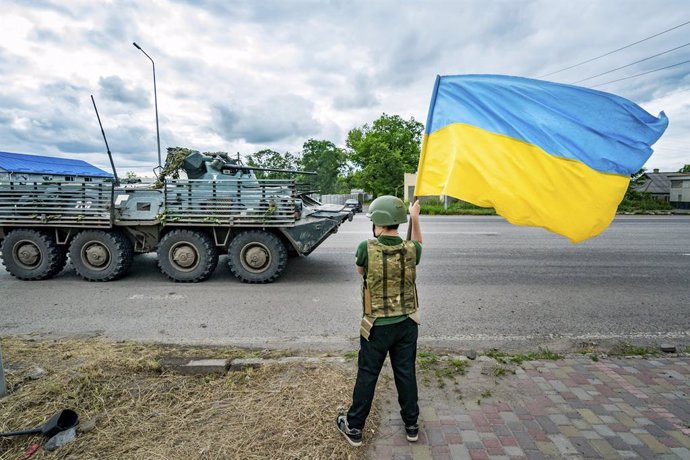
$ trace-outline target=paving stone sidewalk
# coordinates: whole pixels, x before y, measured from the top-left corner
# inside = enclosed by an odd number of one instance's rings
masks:
[[[420,434],[418,443],[407,443],[397,404],[396,392],[393,384],[379,386],[377,397],[383,401],[382,424],[375,438],[369,441],[368,456],[377,459],[524,459],[590,458],[690,459],[690,357],[636,358],[608,358],[595,361],[585,356],[552,361],[531,361],[512,368],[507,375],[496,377],[496,373],[481,371],[485,381],[478,385],[477,376],[459,376],[441,389],[436,381],[420,383]],[[470,368],[491,367],[491,362],[470,362]]]

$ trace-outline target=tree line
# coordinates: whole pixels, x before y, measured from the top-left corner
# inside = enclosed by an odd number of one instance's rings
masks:
[[[350,130],[344,148],[339,147],[329,140],[308,139],[304,144],[301,151],[297,153],[286,152],[282,153],[269,149],[258,151],[246,157],[246,165],[257,167],[283,169],[295,169],[317,172],[315,176],[304,176],[304,181],[310,185],[313,190],[323,194],[349,193],[352,188],[363,189],[375,196],[389,194],[402,197],[403,191],[404,173],[415,173],[418,164],[423,130],[423,124],[411,118],[406,120],[397,115],[384,114],[373,122]],[[285,178],[283,173],[257,171],[257,176],[264,178]]]

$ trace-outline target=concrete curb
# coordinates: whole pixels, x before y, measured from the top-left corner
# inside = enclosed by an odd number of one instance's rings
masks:
[[[190,375],[209,374],[222,374],[239,371],[249,368],[256,368],[264,366],[281,365],[310,365],[333,364],[344,364],[347,360],[342,357],[305,357],[297,356],[295,357],[286,357],[273,359],[251,358],[238,358],[229,360],[225,359],[204,359],[183,361],[174,359],[167,360],[163,365],[164,369]]]

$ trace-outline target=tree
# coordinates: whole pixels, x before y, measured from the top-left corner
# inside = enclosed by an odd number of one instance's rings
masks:
[[[126,174],[124,180],[123,178],[123,183],[129,184],[138,183],[142,182],[140,177],[133,171],[128,171]]]
[[[686,164],[677,172],[682,173],[690,173],[690,164]]]
[[[646,180],[645,173],[646,175],[646,167],[645,169],[644,167],[639,170],[631,175],[630,184],[635,187],[644,184]]]
[[[318,174],[314,176],[305,176],[306,180],[314,189],[322,194],[328,194],[337,193],[342,191],[342,182],[338,179],[343,171],[346,159],[345,151],[335,146],[332,142],[325,140],[320,140],[310,139],[304,143],[301,157],[298,161],[299,167],[306,171],[312,171]]]
[[[635,189],[645,183],[647,179],[645,175],[646,173],[646,168],[642,168],[631,175],[630,178],[625,196],[626,199],[632,199],[638,197],[639,193]]]
[[[247,156],[246,164],[253,167],[283,169],[288,169],[292,170],[296,169],[297,157],[289,152],[282,154],[270,149],[265,149]],[[284,179],[294,177],[289,173],[256,171],[256,177],[263,179]]]
[[[423,125],[412,118],[405,120],[397,115],[388,115],[384,114],[370,125],[366,124],[360,128],[356,128],[350,131],[347,138],[348,156],[357,169],[353,176],[355,183],[370,192],[375,196],[390,194],[401,197],[403,193],[404,172],[412,173],[416,171],[419,159]]]

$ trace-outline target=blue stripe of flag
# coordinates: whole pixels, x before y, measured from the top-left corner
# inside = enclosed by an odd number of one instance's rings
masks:
[[[657,118],[627,99],[608,93],[575,86],[518,77],[499,75],[459,75],[437,77],[426,127],[427,135],[453,123],[463,123],[535,145],[550,154],[579,161],[600,172],[629,176],[640,169],[652,153],[650,146],[662,135],[669,122],[663,111]]]

